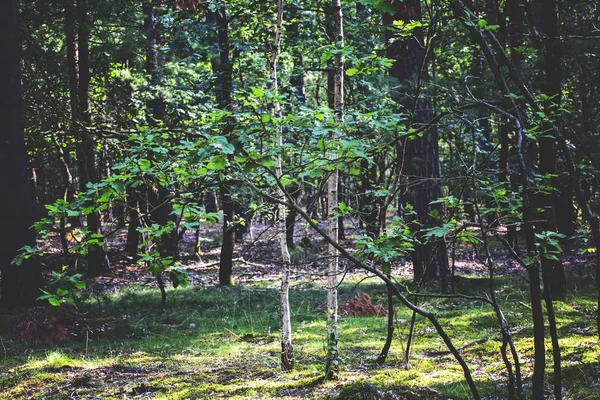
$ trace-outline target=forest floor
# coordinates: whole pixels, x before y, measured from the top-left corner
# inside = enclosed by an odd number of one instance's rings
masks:
[[[427,320],[417,316],[408,365],[404,357],[412,314],[406,307],[397,306],[394,343],[383,367],[374,363],[386,338],[386,288],[378,280],[354,270],[345,275],[340,287],[339,347],[342,367],[337,380],[322,382],[326,334],[324,243],[303,227],[297,229],[298,236],[311,238],[312,248],[297,247],[292,253],[294,264],[291,298],[295,367],[290,373],[280,369],[279,274],[276,243],[267,225],[258,223],[252,236],[236,245],[235,287],[225,288],[217,286],[220,225],[214,224],[203,231],[201,260],[192,254],[194,235],[185,235],[182,245],[182,263],[188,270],[191,284],[188,288],[168,289],[167,305],[160,306],[160,294],[151,275],[122,255],[125,231],[118,231],[110,238],[111,273],[89,283],[78,300],[79,308],[42,306],[31,309],[0,311],[0,399],[207,399],[218,398],[245,399],[273,398],[292,399],[463,399],[471,397],[461,369]],[[567,299],[555,303],[561,349],[565,399],[600,399],[600,342],[595,328],[596,298],[591,255],[572,254],[564,256],[569,288]],[[434,311],[470,367],[480,394],[487,399],[506,399],[507,377],[499,350],[501,339],[495,314],[488,305],[461,298],[432,298],[419,299],[419,307]],[[531,316],[525,272],[496,248],[497,262],[496,294],[509,324],[519,353],[526,394],[531,390],[533,348]],[[459,251],[454,291],[484,297],[489,287],[485,269],[473,254],[473,249],[464,248]],[[400,259],[393,265],[393,274],[403,285],[410,285],[410,264]],[[46,243],[49,264],[58,266],[66,261],[59,254],[55,240]],[[551,398],[552,362],[549,350],[547,356],[547,395]],[[439,287],[423,287],[425,293],[439,293]],[[351,238],[343,243],[348,248],[354,247]],[[350,227],[347,231],[349,239],[354,232]]]

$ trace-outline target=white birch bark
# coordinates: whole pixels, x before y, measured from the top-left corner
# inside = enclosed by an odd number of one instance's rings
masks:
[[[337,374],[339,369],[338,328],[338,309],[337,292],[339,268],[339,254],[334,245],[330,244],[328,250],[329,259],[328,274],[327,319],[328,317],[327,329],[328,337],[326,370],[325,379],[333,379]],[[341,0],[332,0],[331,4],[334,23],[335,44],[338,50],[334,60],[334,89],[333,98],[335,119],[337,123],[342,123],[344,119],[344,57],[341,50],[344,46],[343,17],[341,5]],[[334,215],[338,204],[338,184],[339,174],[338,170],[334,170],[331,174],[328,181],[328,234],[334,241],[338,241],[338,218]],[[338,139],[338,134],[332,131],[329,137],[334,141]],[[337,158],[337,152],[333,151],[329,154],[332,161]]]
[[[293,367],[293,353],[291,323],[289,301],[289,289],[291,261],[286,241],[286,215],[287,211],[285,205],[279,203],[278,207],[277,226],[279,243],[282,257],[282,281],[280,291],[280,307],[282,323],[281,352],[282,369],[290,371]],[[270,90],[276,97],[278,90],[277,64],[281,41],[283,17],[283,0],[278,0],[277,5],[277,12],[275,38],[272,49],[272,54],[270,66]],[[277,144],[279,150],[283,149],[283,135],[279,120],[281,116],[281,108],[277,99],[273,104],[273,112],[277,129]],[[282,163],[282,153],[278,152],[275,159],[276,176],[278,180],[283,176]],[[286,201],[285,195],[282,189],[278,188],[277,196],[281,201]]]

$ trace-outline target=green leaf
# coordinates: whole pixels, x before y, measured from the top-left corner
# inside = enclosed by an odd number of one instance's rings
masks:
[[[62,301],[61,300],[56,298],[57,297],[50,297],[46,299],[48,300],[48,302],[53,306],[57,307],[61,305],[62,303]]]
[[[265,158],[260,161],[260,162],[262,166],[267,167],[274,167],[275,165],[275,163],[273,159],[269,158]]]
[[[270,121],[271,121],[271,115],[269,114],[265,114],[263,115],[262,116],[261,121],[264,123],[266,123]]]
[[[149,160],[145,159],[140,159],[138,160],[138,164],[141,172],[142,171],[149,169],[151,167],[151,163]]]
[[[291,178],[292,177],[286,175],[281,177],[280,181],[283,186],[286,186],[295,182],[295,179]]]
[[[217,156],[213,156],[207,165],[207,169],[212,170],[219,170],[223,168],[228,165],[228,161],[227,158],[221,155],[215,155]]]
[[[178,267],[169,271],[171,281],[174,288],[176,288],[180,286],[183,288],[188,287],[189,283],[188,275],[186,270],[180,267]]]
[[[255,98],[263,98],[265,94],[265,92],[264,91],[260,89],[255,87],[251,87],[252,95]]]
[[[355,76],[360,71],[356,68],[351,67],[353,68],[348,68],[346,71],[346,75],[350,77]]]

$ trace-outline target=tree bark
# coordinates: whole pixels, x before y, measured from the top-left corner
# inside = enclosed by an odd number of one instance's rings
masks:
[[[69,81],[69,96],[71,113],[70,132],[73,137],[78,138],[79,112],[78,95],[79,67],[78,60],[77,21],[76,10],[74,0],[65,0],[65,29],[67,60],[67,69]],[[68,152],[59,147],[59,151],[63,165],[64,194],[63,199],[71,203],[74,199],[75,188],[71,171],[72,160]],[[68,218],[71,227],[79,227],[81,224],[80,216]],[[66,241],[66,236],[61,231],[61,236],[65,236],[62,240]],[[67,221],[60,221],[64,224]],[[62,146],[58,142],[57,146]]]
[[[281,348],[281,354],[282,370],[289,371],[293,369],[294,361],[289,297],[289,293],[291,266],[291,260],[287,244],[286,207],[283,203],[286,198],[282,188],[278,186],[277,196],[282,201],[278,204],[277,219],[276,223],[280,249],[282,257],[282,278],[280,292],[280,308],[282,325]],[[276,99],[278,91],[278,76],[277,72],[278,58],[280,51],[283,20],[283,0],[278,0],[277,3],[275,39],[271,49],[270,78],[269,89]],[[279,181],[283,176],[283,162],[282,158],[283,144],[283,133],[282,128],[279,122],[282,116],[281,106],[277,100],[272,103],[272,112],[276,126],[276,134],[277,146],[280,150],[276,156],[275,164],[276,172],[276,177]]]
[[[337,291],[339,268],[339,255],[336,246],[330,244],[328,250],[329,259],[328,266],[327,327],[327,353],[325,379],[332,379],[336,377],[339,371],[338,324],[338,310]],[[344,58],[342,51],[344,44],[343,14],[340,0],[332,0],[331,7],[333,22],[333,39],[338,51],[334,58],[333,89],[332,93],[334,109],[334,117],[337,123],[341,124],[344,120]],[[332,171],[328,181],[328,225],[329,235],[337,244],[338,238],[338,219],[334,214],[338,205],[338,185],[339,173],[337,169]],[[330,139],[334,141],[338,139],[338,135],[333,130],[330,135]],[[330,156],[332,160],[338,157],[332,150]]]
[[[431,202],[441,197],[441,192],[438,141],[438,130],[432,127],[421,136],[404,142],[404,146],[398,149],[398,161],[401,165],[407,188],[402,196],[402,203],[412,205],[417,215],[417,219],[421,226],[426,228],[435,226],[439,222],[430,215],[435,209],[441,216],[443,211],[440,204],[430,205]],[[428,82],[428,75],[425,59],[425,50],[422,45],[424,37],[421,27],[413,30],[413,36],[408,38],[393,40],[386,49],[387,57],[394,61],[389,70],[390,75],[399,81],[403,89],[394,94],[394,98],[407,112],[411,113],[409,123],[416,127],[427,124],[433,116],[433,107],[431,98],[422,86]],[[445,275],[448,268],[448,261],[445,242],[441,241],[438,246],[430,243],[416,245],[412,255],[415,282],[424,282],[438,279]],[[393,2],[394,14],[385,13],[383,17],[384,26],[393,27],[393,21],[403,21],[407,23],[421,20],[421,8],[419,0],[408,0],[402,3]]]
[[[545,105],[544,110],[551,122],[542,123],[543,134],[539,139],[539,168],[546,185],[553,188],[559,189],[557,173],[557,153],[556,136],[553,131],[553,126],[559,126],[560,120],[559,113],[561,98],[561,49],[559,33],[558,6],[555,0],[542,0],[543,6],[541,10],[536,10],[536,20],[538,27],[542,34],[542,53],[544,60],[545,83],[543,87],[543,92],[549,99]],[[545,257],[542,261],[542,266],[547,269],[550,282],[544,282],[551,286],[551,293],[553,298],[559,299],[566,297],[566,278],[560,255],[555,247],[551,246],[550,250],[555,252],[559,260],[552,260]],[[546,231],[557,232],[556,217],[557,196],[553,193],[540,194],[538,207],[542,210],[540,217],[545,221],[541,227]],[[537,14],[542,10],[543,14]]]
[[[539,138],[540,158],[540,171],[542,175],[550,175],[543,178],[551,188],[559,188],[557,176],[557,138],[553,128],[560,126],[561,80],[562,76],[561,59],[561,49],[558,14],[558,4],[556,0],[544,0],[543,15],[539,16],[543,21],[543,53],[545,65],[546,81],[543,89],[549,100],[545,107],[545,111],[550,121],[542,124],[544,134]],[[548,244],[549,250],[555,252],[556,259],[542,257],[542,276],[544,283],[544,295],[549,323],[553,351],[554,395],[556,400],[562,399],[561,371],[561,357],[553,305],[553,299],[563,299],[566,295],[566,277],[559,250],[554,246]],[[544,221],[541,225],[545,231],[557,232],[556,217],[558,199],[554,193],[540,195],[540,203],[538,207],[542,209],[541,216]]]
[[[19,249],[26,245],[35,246],[35,233],[29,229],[32,223],[30,195],[27,168],[27,155],[24,139],[23,110],[20,65],[20,42],[18,32],[18,4],[16,0],[0,1],[0,120],[3,124],[0,128],[0,211],[0,219],[2,226],[0,237],[0,307],[31,306],[41,294],[39,289],[43,284],[39,262],[32,257],[19,266],[10,264]]]
[[[130,188],[127,193],[128,230],[125,248],[126,254],[136,260],[137,258],[141,235],[138,229],[140,226],[140,211],[139,204],[141,200],[141,196],[139,195],[139,191],[134,188]]]
[[[394,316],[395,312],[394,307],[394,297],[393,288],[388,284],[386,285],[387,293],[387,300],[388,304],[387,317],[387,331],[386,340],[384,345],[376,361],[377,364],[382,365],[384,364],[389,352],[393,340],[394,328]],[[388,274],[388,278],[392,279],[391,278]]]
[[[367,235],[374,239],[379,236],[380,232],[379,212],[379,208],[376,197],[373,194],[374,188],[373,183],[377,183],[377,165],[371,165],[368,161],[364,160],[361,163],[360,190],[360,215],[361,221],[364,221]]]
[[[217,75],[216,94],[217,105],[221,110],[233,113],[233,64],[230,58],[229,27],[229,23],[226,6],[221,6],[214,14],[210,13],[209,17],[214,19],[216,23],[219,54],[218,60],[213,63],[213,72]],[[233,256],[236,230],[234,201],[232,197],[233,189],[233,183],[225,178],[219,184],[219,193],[222,205],[223,217],[222,245],[220,254],[219,281],[220,285],[229,286],[234,285],[233,274]],[[234,117],[231,115],[224,118],[225,124],[222,133],[231,143],[233,139]]]
[[[147,115],[151,121],[151,124],[159,124],[165,121],[167,116],[166,111],[166,104],[159,92],[161,84],[157,47],[159,40],[159,36],[156,21],[156,11],[153,0],[145,0],[143,3],[144,21],[144,29],[146,36],[146,71],[150,78],[150,85],[153,92],[152,98],[147,101]],[[162,227],[175,222],[175,218],[172,214],[172,209],[171,198],[169,189],[156,182],[153,182],[149,185],[147,194],[151,220]],[[175,260],[179,259],[179,235],[174,228],[161,235],[159,247],[160,254],[164,257],[171,257]]]
[[[78,120],[80,131],[78,150],[78,157],[80,188],[82,192],[87,192],[87,183],[96,184],[99,180],[96,165],[95,142],[87,130],[91,123],[91,114],[89,100],[90,69],[89,58],[89,44],[91,27],[92,23],[88,16],[87,0],[78,0],[76,10],[77,19],[78,67],[77,95],[78,111]],[[86,259],[88,264],[87,273],[88,278],[100,276],[109,271],[109,262],[104,247],[102,238],[99,238],[100,244],[91,244],[88,248]],[[96,210],[86,216],[88,234],[102,235],[100,212]]]

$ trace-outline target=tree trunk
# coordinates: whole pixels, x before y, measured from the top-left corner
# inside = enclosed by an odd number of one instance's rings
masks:
[[[402,166],[402,174],[406,176],[407,188],[402,196],[402,204],[412,205],[417,215],[417,219],[423,228],[428,228],[437,225],[438,221],[430,215],[435,211],[441,216],[443,211],[440,204],[430,205],[431,202],[441,197],[440,173],[438,147],[438,133],[436,128],[432,127],[420,137],[404,141],[404,148],[399,148],[399,161]],[[425,61],[425,50],[422,46],[424,36],[421,28],[416,28],[413,32],[413,37],[393,41],[387,48],[387,57],[394,61],[389,71],[391,76],[399,81],[402,88],[393,96],[406,112],[412,113],[410,122],[412,126],[418,127],[429,122],[433,116],[433,108],[432,101],[426,90],[421,88],[429,79]],[[438,245],[428,243],[416,245],[412,256],[415,281],[422,282],[440,279],[448,269],[448,261],[445,242],[441,241]],[[386,27],[393,27],[393,21],[403,21],[407,23],[421,20],[421,9],[419,0],[408,0],[402,3],[398,2],[393,3],[394,14],[384,14],[383,22]]]
[[[277,221],[277,227],[280,249],[282,257],[282,279],[280,291],[280,308],[282,325],[281,348],[281,360],[283,370],[288,371],[293,369],[294,362],[289,297],[289,291],[291,267],[291,260],[287,245],[286,206],[282,203],[287,200],[281,187],[278,187],[277,196],[283,202],[278,204]],[[269,90],[277,97],[278,89],[277,63],[280,50],[283,19],[283,0],[277,0],[277,17],[276,24],[275,39],[271,49],[270,78]],[[281,150],[277,153],[275,163],[276,171],[276,177],[279,181],[283,176],[282,160],[283,138],[282,126],[277,121],[277,148]],[[281,107],[276,99],[272,105],[274,117],[276,121],[280,120],[282,116]]]
[[[338,324],[338,310],[337,291],[339,268],[339,255],[335,246],[330,244],[328,250],[329,259],[328,266],[327,327],[327,353],[325,379],[332,379],[336,377],[339,371]],[[344,58],[342,51],[344,44],[343,15],[340,0],[332,0],[331,7],[333,22],[333,39],[338,51],[334,58],[333,91],[332,91],[335,121],[341,125],[344,120]],[[336,210],[338,201],[338,184],[339,174],[338,170],[333,170],[328,180],[328,209],[329,235],[337,244],[338,236],[338,220],[334,214]],[[338,135],[333,130],[329,137],[334,141],[338,139]],[[337,159],[337,154],[331,150],[330,159]]]
[[[545,62],[546,82],[543,90],[549,98],[549,102],[545,107],[545,112],[555,126],[559,126],[560,122],[561,82],[562,75],[561,62],[561,50],[558,15],[558,4],[556,0],[544,0],[543,15],[543,35],[545,40],[543,53]],[[563,299],[566,295],[566,279],[564,269],[558,248],[549,244],[550,250],[556,253],[557,260],[542,256],[542,275],[544,283],[544,295],[549,323],[553,353],[554,389],[555,400],[562,400],[561,371],[561,358],[558,340],[556,323],[553,306],[553,299]],[[552,175],[544,179],[547,185],[558,189],[557,166],[557,140],[552,123],[543,123],[544,134],[539,138],[540,158],[540,171],[542,175]],[[541,225],[545,231],[556,232],[557,196],[553,193],[541,195],[538,208],[542,209],[541,216],[544,221]]]
[[[215,195],[214,191],[210,190],[206,192],[204,200],[205,210],[208,213],[214,213],[218,212],[217,196]]]
[[[222,6],[212,15],[216,21],[219,56],[213,64],[213,72],[217,74],[216,95],[217,105],[221,110],[233,113],[233,64],[230,58],[229,25],[226,6]],[[219,184],[219,193],[221,200],[223,212],[223,222],[222,245],[220,254],[219,283],[225,286],[230,286],[234,284],[233,275],[233,256],[236,230],[235,221],[235,209],[232,197],[233,183],[225,179]],[[227,116],[222,132],[230,143],[233,139],[233,126],[235,122],[233,116]]]
[[[289,24],[287,30],[288,33],[287,38],[292,51],[293,68],[289,82],[294,91],[294,96],[292,97],[298,105],[305,105],[306,99],[304,75],[303,54],[299,49],[300,41],[300,35],[299,22],[300,18],[297,7],[294,4],[289,9]],[[288,248],[295,248],[294,237],[295,224],[297,217],[297,213],[294,208],[288,211],[286,219],[286,240]],[[294,184],[288,190],[294,201],[298,201],[302,193],[301,186]],[[304,192],[308,194],[308,185],[304,185]]]
[[[379,236],[380,232],[379,213],[379,208],[375,196],[373,196],[374,187],[372,183],[377,181],[377,165],[371,165],[368,161],[364,160],[361,162],[360,191],[360,217],[361,221],[364,221],[367,235],[374,239]]]
[[[125,249],[127,255],[135,260],[137,259],[141,235],[138,229],[140,226],[140,211],[139,204],[141,200],[139,192],[136,188],[130,188],[127,193],[128,228],[127,239]]]
[[[78,65],[79,69],[78,84],[78,110],[81,135],[78,154],[80,189],[83,192],[87,191],[87,183],[99,183],[96,165],[95,144],[93,139],[87,130],[91,123],[91,114],[89,100],[90,69],[89,60],[89,44],[91,25],[88,15],[87,0],[79,0],[77,4],[78,40]],[[109,262],[103,244],[93,244],[88,247],[87,260],[88,267],[87,272],[87,277],[97,277],[109,271]],[[99,211],[94,211],[87,215],[87,228],[89,233],[101,235],[101,220]],[[104,239],[99,239],[101,243]]]
[[[146,37],[146,70],[150,77],[150,82],[151,88],[154,92],[152,98],[147,101],[148,110],[147,115],[159,121],[164,121],[166,118],[166,105],[162,97],[158,92],[160,85],[160,72],[158,60],[158,54],[156,48],[158,44],[158,32],[156,24],[156,11],[154,5],[154,0],[144,0],[142,5],[144,16],[144,29]]]
[[[18,5],[16,0],[8,0],[0,2],[0,73],[0,120],[3,124],[0,128],[0,204],[0,219],[2,223],[0,232],[0,307],[31,306],[41,294],[42,280],[39,262],[34,258],[26,259],[20,267],[10,264],[20,248],[26,245],[35,246],[35,233],[29,229],[32,223],[31,206],[27,168],[27,155],[24,140],[23,111],[20,66],[20,42],[18,32]]]
[[[69,96],[71,113],[70,130],[72,137],[78,137],[78,129],[80,114],[78,100],[79,72],[77,32],[77,21],[76,10],[74,0],[65,0],[65,29],[67,60],[67,69],[69,81]],[[64,186],[64,200],[71,202],[74,200],[74,194],[75,190],[71,168],[72,160],[69,152],[61,147],[61,143],[57,143],[64,168],[63,172]],[[67,218],[72,227],[78,227],[82,224],[79,216]]]
[[[384,364],[389,352],[393,340],[394,328],[394,299],[393,288],[386,284],[387,292],[387,300],[388,304],[387,317],[387,331],[386,340],[384,345],[376,361],[377,364],[382,365]]]
[[[154,6],[153,0],[147,0],[143,2],[144,22],[144,29],[146,36],[146,71],[150,78],[150,84],[151,88],[154,92],[152,98],[147,101],[147,115],[152,123],[160,123],[166,121],[166,104],[159,91],[161,85],[160,72],[157,49],[159,37],[156,21],[156,10]],[[153,222],[161,226],[166,226],[171,223],[175,222],[175,218],[172,214],[172,209],[171,198],[169,190],[154,181],[148,188],[148,205],[150,212],[150,217]],[[161,235],[159,250],[162,257],[172,257],[176,261],[179,257],[179,235],[174,228]]]
[[[544,39],[542,45],[542,52],[544,59],[546,80],[543,91],[549,98],[544,111],[552,122],[542,123],[544,133],[539,139],[539,169],[547,186],[558,189],[557,166],[557,155],[556,136],[553,131],[552,123],[557,127],[560,122],[561,82],[561,50],[558,21],[558,6],[555,0],[543,0],[543,14],[538,14],[536,9],[536,21]],[[566,297],[566,280],[564,268],[557,248],[548,249],[557,253],[558,260],[542,258],[542,266],[549,271],[548,275],[551,281],[544,283],[551,286],[552,298],[559,299]],[[542,210],[540,217],[545,221],[541,227],[546,231],[557,232],[556,215],[557,196],[553,193],[540,194],[538,207]]]
[[[525,11],[523,3],[519,0],[506,0],[505,13],[508,18],[508,23],[506,33],[510,50],[511,60],[515,66],[519,66],[522,62],[523,56],[521,52],[517,50],[524,43],[524,26],[523,19]],[[511,175],[509,168],[509,156],[510,140],[509,133],[515,129],[513,121],[505,116],[501,116],[500,137],[499,181],[504,183],[514,191],[518,191],[518,186],[516,176]],[[507,228],[507,240],[518,255],[519,253],[518,238],[516,225],[512,224]],[[505,99],[504,109],[507,110],[511,107],[510,100]]]

